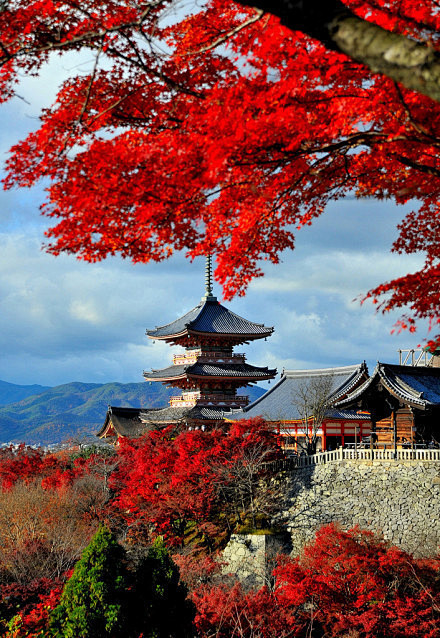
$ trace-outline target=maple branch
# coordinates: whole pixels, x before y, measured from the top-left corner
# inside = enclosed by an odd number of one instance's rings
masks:
[[[397,153],[391,152],[389,155],[404,165],[427,174],[437,177],[440,177],[440,169],[436,169],[436,168],[425,164],[421,164],[402,155]]]
[[[136,56],[138,60],[137,62],[132,58],[127,55],[125,55],[113,47],[109,47],[108,51],[112,53],[116,56],[134,66],[141,69],[141,70],[155,78],[161,80],[170,88],[190,96],[204,99],[204,95],[200,92],[192,90],[177,82],[159,70],[155,70],[147,66],[140,56],[138,51]]]
[[[360,18],[353,13],[339,0],[236,0],[239,4],[258,8],[278,16],[284,25],[294,31],[300,31],[319,41],[330,49],[338,51],[367,66],[374,73],[380,73],[410,89],[430,97],[434,100],[440,101],[440,54],[427,45],[420,43],[409,37],[388,31],[379,26]]]
[[[209,51],[213,49],[222,44],[241,31],[247,27],[259,21],[263,17],[265,12],[261,9],[255,8],[255,12],[254,16],[250,18],[233,29],[232,29],[225,33],[210,44],[195,51],[190,51],[184,54],[186,55],[195,55]]]
[[[81,110],[76,122],[74,122],[72,127],[68,129],[68,133],[62,147],[59,152],[59,155],[62,155],[66,149],[70,140],[80,125],[89,103],[92,89],[94,81],[96,76],[100,54],[102,53],[102,43],[96,55],[92,72],[90,76],[89,82],[87,88],[85,98],[82,105]]]
[[[432,145],[438,146],[439,142],[438,138],[433,136],[427,129],[418,122],[415,121],[413,117],[410,109],[403,95],[399,85],[395,82],[394,85],[399,101],[404,109],[407,116],[408,120],[412,127],[416,132],[430,140],[434,144]]]
[[[55,50],[68,49],[77,44],[92,43],[97,39],[100,43],[109,33],[121,32],[128,29],[135,28],[140,28],[145,21],[152,8],[161,4],[164,0],[157,0],[157,2],[151,2],[147,8],[143,11],[137,19],[102,29],[89,31],[67,39],[61,40],[53,40],[43,45],[31,46],[24,46],[12,54],[5,49],[3,44],[0,42],[0,48],[4,51],[6,59],[1,60],[0,66],[5,64],[9,59],[19,57],[22,55],[36,54],[49,52]]]

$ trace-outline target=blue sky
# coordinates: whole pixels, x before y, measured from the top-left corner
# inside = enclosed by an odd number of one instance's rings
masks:
[[[51,257],[41,250],[47,222],[37,211],[45,195],[41,189],[0,192],[0,354],[0,379],[11,383],[55,385],[75,381],[104,383],[142,381],[142,370],[168,366],[173,350],[169,345],[147,340],[145,329],[170,322],[196,305],[204,291],[204,260],[191,263],[181,254],[161,264],[136,265],[114,258],[92,265],[80,262],[71,256]],[[275,328],[272,338],[246,346],[249,363],[287,369],[344,365],[366,360],[371,372],[377,360],[398,362],[398,348],[415,347],[427,333],[422,328],[417,335],[390,335],[396,317],[377,314],[371,304],[360,305],[357,297],[379,283],[417,268],[421,261],[420,257],[392,255],[389,250],[405,211],[391,202],[347,199],[330,205],[324,215],[311,226],[298,232],[295,251],[283,254],[281,265],[265,267],[266,276],[254,282],[245,297],[224,304],[236,313]],[[11,145],[36,126],[40,106],[51,103],[55,89],[62,77],[76,67],[78,61],[68,58],[51,65],[41,79],[26,79],[19,91],[28,101],[17,100],[0,108],[0,155],[3,162]],[[216,285],[215,292],[220,299],[222,293]]]

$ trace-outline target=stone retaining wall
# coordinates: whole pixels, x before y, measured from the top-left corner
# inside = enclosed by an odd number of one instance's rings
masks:
[[[440,463],[425,461],[370,461],[346,460],[327,464],[299,468],[288,473],[285,479],[285,499],[274,522],[289,531],[292,537],[293,554],[299,553],[304,544],[313,540],[315,531],[320,527],[331,522],[339,522],[345,530],[356,525],[379,533],[386,540],[417,556],[430,556],[436,553],[440,544]]]
[[[286,540],[286,536],[281,534],[233,534],[222,555],[224,565],[222,570],[224,574],[231,574],[240,581],[246,590],[254,587],[259,588],[268,582],[271,578],[277,555],[281,553],[289,553],[291,549],[290,544]]]

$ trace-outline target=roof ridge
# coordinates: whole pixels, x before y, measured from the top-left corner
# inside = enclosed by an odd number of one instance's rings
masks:
[[[219,302],[217,302],[220,307],[224,309],[229,314],[234,316],[241,320],[259,327],[268,327],[263,323],[258,323],[247,319],[230,310],[225,306]]]
[[[178,318],[172,321],[154,328],[146,330],[146,334],[149,335],[149,333],[155,332],[158,330],[164,329],[172,325],[178,321],[186,317],[191,314],[200,307],[200,311],[207,301],[201,300],[198,304]],[[200,312],[197,314],[197,318],[199,316]],[[192,320],[187,323],[190,323],[194,320]],[[185,324],[185,326],[187,325],[189,324]]]
[[[325,368],[310,369],[296,370],[284,370],[283,374],[287,377],[293,378],[303,376],[321,376],[325,374],[345,374],[352,373],[360,369],[363,364],[356,364],[344,366]]]

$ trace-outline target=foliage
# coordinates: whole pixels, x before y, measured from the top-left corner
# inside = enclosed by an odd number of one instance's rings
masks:
[[[70,458],[74,461],[77,459],[88,459],[91,457],[107,458],[111,458],[116,456],[116,452],[114,447],[95,444],[89,444],[72,453]]]
[[[255,520],[257,513],[267,514],[266,509],[271,492],[269,486],[263,480],[268,473],[265,463],[281,455],[273,433],[261,418],[233,422],[227,429],[222,429],[183,431],[177,434],[171,429],[150,432],[138,440],[123,440],[119,450],[120,464],[111,478],[111,484],[117,495],[114,503],[130,528],[130,536],[142,543],[142,537],[148,541],[150,535],[164,535],[171,544],[182,544],[190,527],[209,548],[213,549],[233,523],[231,518],[240,523],[249,513]]]
[[[130,566],[126,552],[108,528],[102,527],[96,534],[78,562],[71,577],[64,587],[59,606],[51,613],[51,635],[67,638],[95,637],[158,638],[187,638],[193,635],[192,620],[194,614],[192,604],[186,598],[186,588],[180,583],[178,569],[171,559],[162,541],[158,538],[147,553]]]
[[[124,561],[124,551],[110,531],[102,526],[93,538],[75,567],[73,574],[65,586],[59,604],[51,614],[52,635],[67,638],[80,638],[112,636],[114,637],[127,635],[124,630],[128,581]]]
[[[9,489],[19,480],[32,483],[37,475],[42,476],[49,474],[62,465],[62,461],[60,458],[50,454],[45,454],[41,448],[36,449],[22,444],[16,449],[10,447],[0,449],[0,486],[3,491]]]
[[[260,590],[247,591],[224,574],[215,554],[201,550],[214,549],[233,521],[235,509],[246,505],[238,518],[250,520],[251,497],[247,486],[261,486],[264,494],[270,487],[265,464],[278,455],[276,441],[260,419],[232,423],[230,430],[150,432],[143,440],[124,441],[116,457],[77,458],[73,465],[65,465],[69,455],[46,464],[43,458],[32,457],[36,473],[31,481],[27,461],[18,460],[15,468],[23,468],[23,480],[14,471],[12,485],[0,494],[0,634],[8,638],[33,638],[52,635],[65,636],[179,638],[193,635],[192,619],[197,638],[285,638],[292,636],[307,638],[434,638],[440,633],[440,560],[417,560],[368,532],[355,528],[347,532],[332,524],[321,529],[298,558],[281,557],[273,575]],[[114,523],[124,517],[127,548],[117,544],[115,535],[103,525],[89,543],[90,535],[104,517]],[[186,587],[179,581],[179,572],[158,533],[162,530],[173,544],[191,541],[175,558]],[[251,489],[256,507],[261,505],[259,492]],[[257,481],[248,483],[246,465]],[[152,547],[148,545],[150,536],[158,537]],[[64,471],[71,478],[67,481],[60,480]]]
[[[187,598],[187,589],[180,580],[179,570],[169,555],[168,550],[159,536],[145,554],[135,565],[135,584],[133,588],[135,596],[134,602],[132,602],[132,614],[136,621],[131,621],[136,627],[136,635],[141,635],[147,638],[188,638],[193,635],[193,628],[194,606]]]
[[[198,638],[207,638],[212,635],[221,638],[229,638],[233,637],[248,638],[287,638],[295,635],[289,614],[278,605],[276,597],[265,588],[255,591],[244,592],[240,585],[237,583],[232,586],[222,585],[200,588],[192,594],[197,608],[195,622]]]
[[[17,607],[18,613],[10,619],[7,625],[6,632],[1,634],[9,638],[42,638],[49,635],[49,619],[51,611],[58,605],[62,589],[62,584],[55,582],[48,582],[40,581],[36,583],[30,583],[28,588],[27,597],[22,596],[26,592],[20,592],[21,596],[20,604]],[[11,588],[9,588],[8,594],[14,596],[17,603],[17,593]],[[34,598],[38,595],[36,601],[31,599],[32,593]]]
[[[135,261],[162,260],[176,250],[186,249],[191,257],[210,251],[218,256],[216,275],[227,297],[243,292],[251,279],[262,274],[257,264],[261,258],[277,263],[281,251],[294,247],[294,233],[320,215],[328,202],[353,192],[360,197],[392,198],[396,203],[419,202],[401,223],[393,251],[424,254],[426,263],[419,271],[378,286],[367,295],[385,312],[395,308],[408,308],[399,325],[414,331],[416,320],[426,317],[436,324],[439,304],[438,227],[440,105],[389,80],[304,34],[283,28],[277,18],[221,0],[211,0],[196,12],[169,19],[172,2],[88,1],[83,4],[21,1],[6,3],[0,15],[1,97],[9,100],[22,73],[36,74],[52,52],[93,51],[94,63],[89,73],[68,77],[61,87],[54,105],[42,113],[40,128],[12,148],[5,187],[34,185],[40,179],[50,180],[44,213],[56,222],[48,233],[52,253],[71,252],[91,262],[118,253]],[[429,44],[430,50],[438,48],[439,16],[435,0],[345,0],[346,4],[363,19]],[[338,3],[320,2],[323,9]]]
[[[314,542],[307,546],[298,558],[280,557],[275,573],[275,589],[264,587],[257,591],[245,592],[238,583],[232,584],[210,582],[194,583],[192,594],[197,610],[195,622],[199,638],[239,636],[245,638],[279,638],[294,636],[302,638],[434,638],[440,632],[440,564],[438,560],[418,561],[406,553],[388,545],[369,532],[354,529],[344,532],[335,525],[329,525],[319,531]]]
[[[75,494],[67,490],[53,491],[44,489],[36,479],[33,483],[25,484],[20,482],[7,492],[0,493],[0,582],[13,582],[23,585],[33,580],[44,578],[53,580],[59,578],[75,564],[96,528],[96,524],[84,517]]]
[[[373,638],[380,636],[399,638],[405,636],[432,638],[440,631],[440,566],[438,561],[425,562],[416,560],[396,547],[390,547],[370,532],[354,529],[344,532],[335,525],[329,525],[318,531],[315,542],[306,547],[299,559],[286,559],[275,571],[277,582],[277,598],[281,606],[289,608],[303,634],[318,636],[346,636],[350,634],[364,638]]]

